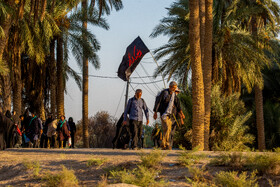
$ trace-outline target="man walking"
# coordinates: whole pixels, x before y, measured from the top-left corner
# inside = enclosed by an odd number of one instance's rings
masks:
[[[145,114],[147,122],[146,125],[150,124],[149,123],[149,112],[146,104],[144,100],[144,99],[141,98],[142,94],[142,90],[141,89],[137,89],[135,93],[135,96],[129,99],[129,100],[124,113],[124,121],[123,123],[125,126],[126,122],[128,113],[129,115],[130,121],[129,119],[130,130],[132,141],[131,147],[134,151],[135,148],[137,148],[139,137],[141,137],[142,133],[143,111],[142,113],[142,109],[143,110]]]
[[[70,127],[70,131],[71,139],[72,143],[70,147],[73,148],[74,148],[75,140],[76,127],[75,122],[74,122],[72,117],[69,117],[68,122],[68,123]]]
[[[175,91],[177,88],[177,83],[173,80],[169,85],[169,89],[164,90],[157,96],[154,108],[154,116],[153,116],[156,121],[157,117],[157,112],[161,113],[160,114],[161,121],[162,123],[163,133],[162,146],[161,144],[162,149],[167,149],[171,150],[173,148],[169,145],[170,139],[170,134],[172,126],[172,125],[175,121],[174,116],[175,116],[174,112],[177,111],[182,114],[181,106],[180,108],[180,102],[178,98],[175,93]]]

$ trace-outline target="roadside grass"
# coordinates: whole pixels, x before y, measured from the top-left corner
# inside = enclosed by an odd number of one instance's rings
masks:
[[[204,187],[208,186],[215,187],[225,187],[223,186],[230,187],[257,187],[259,186],[257,181],[258,179],[256,175],[256,171],[251,172],[250,174],[246,172],[228,171],[221,171],[217,173],[213,176],[208,173],[208,171],[206,171],[204,167],[200,168],[196,167],[191,167],[190,165],[189,170],[189,171],[192,176],[191,178],[186,178],[187,182],[188,183],[192,185],[194,187]]]
[[[244,164],[245,160],[245,158],[242,153],[232,152],[234,153],[224,153],[215,158],[210,160],[210,165],[217,166],[223,166],[230,167],[234,169],[241,169]]]
[[[252,171],[256,170],[260,175],[264,174],[273,175],[280,175],[280,154],[278,153],[271,152],[267,153],[256,154],[247,152],[245,156],[241,153],[233,153],[223,154],[215,158],[210,161],[210,165],[220,166],[224,166],[229,167],[234,170],[245,170]]]
[[[47,172],[43,175],[42,180],[43,181],[46,183],[46,186],[51,187],[75,187],[79,186],[78,181],[78,180],[75,175],[73,170],[71,170],[67,169],[63,164],[62,167],[62,171],[56,174],[52,174],[49,172]]]
[[[250,154],[246,159],[245,167],[250,170],[256,170],[261,174],[276,175],[274,176],[280,175],[280,154],[278,153],[262,153],[264,154],[256,155]]]
[[[140,157],[141,162],[140,165],[148,168],[152,168],[159,169],[162,161],[167,155],[167,153],[162,153],[164,152],[158,149],[154,149],[151,153],[143,153],[143,152],[138,154]]]
[[[200,159],[204,159],[207,158],[206,154],[197,154],[195,153],[199,150],[197,149],[187,151],[184,147],[180,146],[179,145],[179,149],[180,149],[184,152],[181,152],[178,159],[178,163],[183,166],[188,167],[194,164],[200,163],[199,162]]]
[[[157,150],[154,150],[150,153],[141,153],[139,154],[141,162],[142,163],[138,164],[136,168],[130,170],[125,168],[121,170],[111,170],[110,172],[110,176],[109,178],[113,179],[114,183],[118,183],[118,182],[136,185],[139,186],[168,186],[167,182],[163,180],[159,180],[159,175],[161,171],[161,164],[163,160],[163,159],[167,154],[164,153],[160,150],[155,149]]]
[[[24,166],[26,170],[33,170],[33,175],[34,177],[38,177],[41,170],[41,167],[39,162],[37,161],[25,161],[23,162],[23,166]]]
[[[87,165],[86,163],[87,167],[96,166],[100,167],[101,166],[107,162],[108,162],[108,159],[104,158],[92,158],[88,160],[87,161]]]

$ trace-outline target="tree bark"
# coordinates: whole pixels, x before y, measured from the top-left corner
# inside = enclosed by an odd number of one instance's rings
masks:
[[[205,40],[204,42],[205,38],[205,0],[199,0],[199,12],[200,28],[200,40],[201,56],[202,67],[204,70],[204,56],[205,44]]]
[[[53,116],[54,117],[58,117],[56,113],[56,74],[57,76],[56,71],[55,52],[55,40],[53,39],[50,44],[50,90],[51,94],[50,98],[51,102],[51,112]]]
[[[2,61],[4,50],[7,44],[9,36],[9,29],[11,28],[12,22],[11,16],[8,16],[8,18],[6,20],[1,23],[0,22],[0,26],[1,26],[3,30],[5,35],[4,37],[0,39],[0,62]]]
[[[212,46],[213,20],[213,16],[212,12],[213,4],[213,0],[206,0],[206,14],[205,18],[206,22],[205,25],[204,52],[203,80],[204,82],[204,96],[205,108],[204,129],[204,150],[207,151],[209,150],[209,142],[210,126],[211,106],[211,98],[212,72]]]
[[[88,125],[89,121],[88,120],[88,60],[85,56],[85,54],[84,53],[83,62],[83,96],[82,101],[83,105],[82,110],[83,132],[83,144],[84,148],[89,148],[89,140]],[[84,12],[87,12],[87,4],[88,6],[87,0],[83,0],[82,3],[82,7],[84,11]],[[87,15],[86,13],[84,15],[83,28],[86,29],[87,29]],[[85,34],[83,32],[83,39],[86,40],[87,40],[87,38]]]
[[[17,26],[15,26],[15,32],[13,40],[13,44],[14,46],[12,52],[13,50],[12,59],[12,65],[13,83],[13,110],[16,111],[16,115],[14,118],[17,122],[19,119],[19,115],[21,115],[22,111],[22,86],[21,67],[21,52],[19,42],[19,32]]]
[[[266,149],[265,142],[265,137],[264,122],[263,105],[263,99],[262,90],[256,84],[255,89],[255,96],[256,114],[257,129],[258,139],[258,148],[260,151],[264,151]]]
[[[64,87],[65,89],[64,80],[64,70],[63,53],[63,41],[61,36],[59,36],[57,40],[57,114],[58,116],[56,117],[61,117],[59,116],[64,115]]]
[[[2,91],[2,100],[3,104],[2,106],[3,112],[7,112],[5,111],[10,110],[11,112],[11,106],[12,96],[11,98],[12,93],[11,90],[12,92],[12,87],[10,77],[10,75],[3,75],[2,77],[1,75]]]
[[[258,148],[260,151],[264,151],[266,149],[265,142],[264,122],[263,105],[263,100],[262,89],[257,85],[255,85],[255,96],[256,114],[257,131],[258,139]],[[252,29],[252,34],[257,40],[258,30],[257,25],[257,21],[255,17],[252,17],[251,23]]]
[[[204,114],[205,116],[204,107],[204,90],[203,79],[201,59],[200,37],[200,33],[199,10],[199,1],[195,0],[189,0],[190,14],[189,34],[190,44],[191,62],[192,74],[192,99],[193,107],[192,111],[193,115],[192,126],[193,131],[192,144],[192,149],[197,148],[200,150],[204,150]]]

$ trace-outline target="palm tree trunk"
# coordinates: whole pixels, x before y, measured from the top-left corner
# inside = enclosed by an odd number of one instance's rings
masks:
[[[205,116],[204,107],[204,90],[203,79],[201,59],[200,37],[200,33],[199,10],[199,1],[195,0],[189,0],[190,16],[189,32],[190,46],[191,57],[192,79],[192,101],[193,105],[192,114],[193,112],[192,129],[193,134],[192,141],[192,147],[195,148],[197,147],[200,151],[204,149],[204,114]]]
[[[10,16],[6,19],[6,20],[1,23],[0,24],[0,25],[2,28],[4,32],[5,36],[6,37],[0,38],[0,62],[2,61],[4,50],[8,41],[9,34],[9,30],[12,24],[12,20]]]
[[[53,39],[50,44],[50,75],[51,73],[50,80],[50,89],[51,95],[50,99],[51,101],[51,112],[54,117],[57,116],[56,113],[56,71],[55,54],[55,40]]]
[[[200,40],[201,56],[202,67],[204,70],[204,53],[205,47],[204,43],[205,37],[205,0],[199,0],[199,12],[200,28]]]
[[[59,36],[57,40],[57,102],[57,117],[59,117],[62,115],[64,115],[64,78],[63,53],[63,41],[61,36]]]
[[[257,85],[255,85],[255,96],[256,114],[257,131],[258,141],[258,148],[261,152],[262,151],[266,149],[265,142],[264,123],[263,104],[263,97],[261,88]],[[252,34],[257,40],[257,33],[258,31],[256,18],[254,17],[253,17],[251,22],[252,28]]]
[[[263,105],[263,99],[262,90],[256,84],[255,89],[255,96],[256,114],[257,129],[258,137],[258,148],[260,151],[264,151],[266,149],[265,142],[265,137],[264,122]]]
[[[82,112],[83,130],[83,144],[84,148],[89,148],[89,142],[88,123],[88,60],[84,55],[83,62],[83,95],[82,102],[83,107]],[[87,8],[87,4],[88,6],[87,0],[83,0],[82,2],[82,6],[84,13],[85,18],[83,22],[83,28],[86,29],[87,29],[87,14],[86,16]],[[87,40],[87,38],[83,32],[83,39],[86,40]]]
[[[19,43],[19,34],[18,29],[19,28],[15,27],[15,32],[13,40],[14,44],[13,52],[12,57],[12,64],[13,82],[13,110],[17,112],[16,113],[15,120],[19,120],[19,116],[22,112],[22,86],[21,67],[21,55]]]
[[[4,113],[6,111],[9,110],[11,111],[11,103],[12,99],[11,97],[12,91],[11,93],[12,89],[11,86],[12,88],[10,77],[10,75],[3,75],[2,77],[1,75],[2,97],[2,103],[3,101],[2,109]]]
[[[204,91],[205,112],[204,125],[204,150],[208,151],[209,149],[209,140],[210,126],[211,106],[211,92],[212,76],[211,78],[212,72],[212,46],[213,18],[212,10],[213,6],[213,0],[206,0],[206,14],[205,18],[206,22],[205,25],[204,52],[204,60],[203,71]]]

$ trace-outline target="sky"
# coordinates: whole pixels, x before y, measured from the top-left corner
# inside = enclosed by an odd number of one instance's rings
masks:
[[[95,34],[101,45],[101,49],[98,53],[100,60],[101,68],[96,71],[91,64],[89,68],[89,75],[93,75],[113,77],[117,77],[117,70],[128,45],[139,35],[148,48],[152,51],[168,42],[168,37],[164,36],[160,36],[156,38],[149,37],[153,30],[163,17],[167,16],[167,12],[166,8],[172,4],[173,0],[123,0],[124,8],[116,13],[115,9],[110,15],[105,17],[110,27],[108,31],[96,27],[88,26],[89,30]],[[106,111],[113,117],[119,118],[124,110],[126,82],[118,78],[112,79],[89,77],[89,117],[93,116],[100,111]],[[152,110],[155,101],[155,97],[164,86],[161,75],[155,79],[144,78],[143,80],[135,77],[152,76],[157,66],[150,53],[147,53],[142,60],[135,70],[131,76],[131,83],[139,83],[157,81],[156,85],[152,84],[144,85],[134,84],[129,89],[129,98],[133,97],[135,92],[132,90],[139,88],[143,90],[142,97],[146,102],[149,109]],[[81,120],[82,116],[82,93],[74,81],[71,77],[67,83],[67,94],[65,94],[65,110],[66,118],[73,117],[75,122]],[[69,65],[78,72],[82,72],[74,58],[70,56]],[[152,123],[153,113],[149,112],[151,124]],[[142,120],[146,123],[146,118]],[[162,62],[159,59],[158,63]]]

